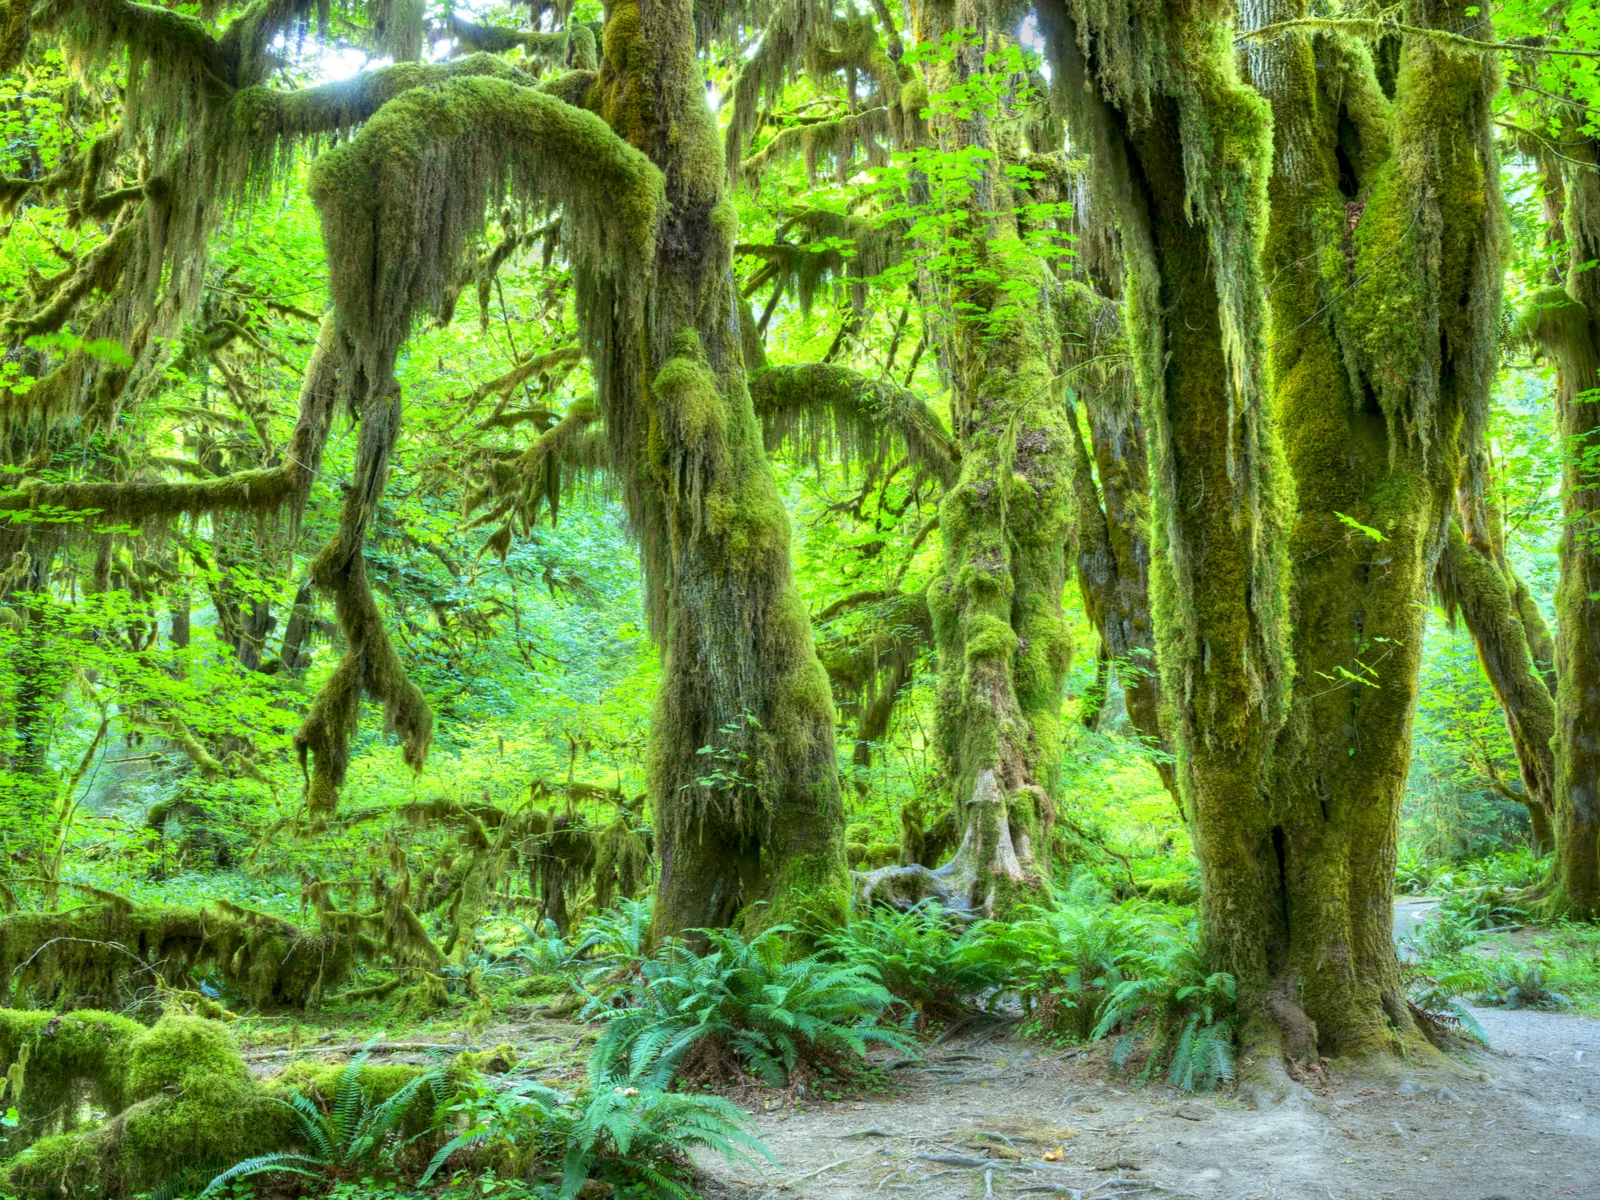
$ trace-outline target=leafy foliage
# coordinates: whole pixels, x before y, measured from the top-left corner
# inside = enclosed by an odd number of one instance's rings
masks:
[[[708,946],[703,954],[672,940],[639,963],[636,974],[596,992],[584,1015],[604,1023],[590,1058],[590,1072],[597,1079],[618,1079],[638,1088],[666,1088],[677,1077],[716,1079],[747,1072],[770,1086],[783,1086],[799,1069],[859,1072],[873,1043],[911,1054],[914,1045],[907,1034],[884,1022],[894,999],[869,967],[828,963],[815,958],[784,959],[784,927],[777,927],[748,942],[728,930],[702,931]]]
[[[984,950],[985,933],[960,926],[936,904],[920,904],[902,912],[881,906],[854,916],[843,929],[825,936],[821,943],[828,953],[850,966],[868,971],[896,998],[922,1015],[937,1017],[954,1015],[1002,984],[1005,978],[996,959]]]
[[[1118,1028],[1128,1030],[1111,1055],[1113,1063],[1124,1064],[1141,1040],[1147,1057],[1141,1078],[1149,1078],[1164,1067],[1166,1082],[1185,1091],[1208,1091],[1233,1080],[1233,1012],[1236,995],[1235,979],[1226,973],[1208,972],[1193,925],[1181,936],[1169,938],[1157,951],[1145,975],[1116,984],[1104,1005],[1093,1036],[1102,1038]]]
[[[751,1133],[749,1119],[725,1099],[614,1085],[602,1080],[572,1096],[527,1079],[504,1086],[478,1078],[462,1091],[444,1112],[449,1121],[465,1127],[439,1149],[418,1182],[425,1187],[451,1160],[479,1159],[526,1174],[545,1161],[559,1171],[560,1197],[571,1200],[587,1180],[596,1179],[620,1188],[643,1185],[653,1194],[691,1200],[689,1150],[705,1148],[732,1162],[771,1156]]]
[[[398,1149],[427,1134],[427,1128],[406,1138],[404,1125],[425,1091],[433,1104],[438,1102],[444,1079],[440,1072],[419,1074],[383,1101],[374,1103],[362,1084],[362,1072],[370,1055],[364,1051],[351,1060],[339,1077],[333,1098],[326,1109],[298,1090],[280,1102],[292,1111],[301,1149],[268,1154],[241,1161],[213,1178],[200,1195],[213,1195],[234,1181],[264,1174],[292,1174],[331,1183],[385,1173]]]

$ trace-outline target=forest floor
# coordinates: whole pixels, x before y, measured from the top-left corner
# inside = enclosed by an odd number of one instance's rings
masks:
[[[753,1087],[728,1093],[751,1113],[777,1163],[754,1166],[705,1161],[710,1200],[973,1200],[1028,1195],[1076,1200],[1181,1196],[1251,1200],[1600,1200],[1600,1020],[1558,1013],[1477,1009],[1493,1048],[1461,1054],[1417,1070],[1400,1063],[1381,1077],[1328,1069],[1283,1102],[1256,1109],[1235,1096],[1188,1096],[1158,1084],[1138,1088],[1107,1071],[1108,1046],[1060,1049],[1007,1036],[1008,1025],[980,1025],[930,1048],[922,1062],[888,1070],[876,1090],[845,1089],[822,1080],[784,1093]],[[510,1044],[520,1059],[517,1070],[558,1086],[578,1083],[591,1030],[530,1005],[505,1011],[473,1037],[443,1024],[394,1036],[375,1050],[380,1061],[427,1063],[462,1048]],[[300,1026],[296,1048],[284,1045],[287,1028],[245,1035],[247,1057],[263,1075],[281,1070],[292,1057],[346,1061],[368,1035]]]

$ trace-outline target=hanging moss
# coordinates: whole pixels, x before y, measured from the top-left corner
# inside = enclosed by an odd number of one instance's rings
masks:
[[[561,235],[578,270],[627,278],[651,253],[661,200],[660,176],[644,157],[620,142],[599,120],[544,94],[489,77],[452,78],[433,89],[407,91],[382,108],[350,144],[318,157],[309,184],[322,218],[342,330],[355,342],[363,370],[379,385],[389,377],[395,352],[416,318],[438,304],[471,235],[481,226],[487,204],[509,188],[528,206],[565,206]]]
[[[825,209],[804,209],[786,218],[778,227],[774,244],[739,244],[736,254],[761,259],[766,263],[765,279],[795,296],[803,315],[809,315],[818,292],[825,284],[848,282],[851,304],[856,311],[863,311],[868,290],[875,279],[900,261],[905,248],[905,229],[899,222]]]
[[[866,165],[879,168],[888,162],[889,142],[894,129],[894,114],[889,108],[880,106],[842,116],[785,127],[758,151],[740,163],[741,177],[754,189],[769,168],[801,157],[809,184],[815,187],[820,165],[826,160],[832,160],[834,181],[843,185],[852,173],[858,149],[864,152]]]
[[[352,347],[346,393],[363,414],[357,484],[347,498],[339,535],[314,562],[311,577],[332,592],[349,646],[345,658],[318,696],[295,741],[302,754],[313,757],[307,799],[313,812],[331,812],[343,781],[362,694],[370,694],[384,703],[386,722],[401,733],[408,763],[420,768],[430,738],[431,718],[419,690],[406,680],[366,581],[361,542],[384,481],[399,422],[399,396],[393,376],[394,360],[416,317],[442,305],[471,235],[481,226],[487,206],[510,189],[528,206],[567,205],[561,233],[578,272],[625,276],[651,246],[661,187],[656,171],[594,118],[541,93],[496,78],[453,78],[433,89],[408,91],[384,106],[353,141],[316,159],[310,181],[331,258],[339,328]]]
[[[763,419],[769,449],[797,440],[809,458],[838,454],[847,462],[884,466],[890,446],[898,443],[914,463],[943,485],[955,480],[960,455],[935,413],[914,392],[843,366],[825,363],[773,366],[750,376],[750,393],[758,415]]]
[[[445,22],[445,29],[459,44],[480,52],[498,54],[520,47],[532,60],[549,65],[591,71],[599,65],[594,33],[587,24],[580,23],[555,32],[513,29],[500,26],[477,24],[452,15]]]
[[[487,76],[531,86],[532,79],[497,55],[482,53],[440,63],[400,63],[359,73],[346,80],[286,92],[259,85],[239,90],[228,107],[229,188],[236,196],[253,198],[284,180],[293,169],[299,145],[322,136],[335,141],[365,122],[391,100],[405,92],[460,77]]]

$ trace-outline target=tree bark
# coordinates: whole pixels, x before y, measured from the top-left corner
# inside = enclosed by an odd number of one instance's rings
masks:
[[[652,625],[663,650],[663,676],[650,734],[649,779],[662,867],[654,929],[656,937],[729,924],[744,910],[747,929],[807,917],[842,920],[850,897],[830,692],[790,570],[788,525],[747,390],[731,262],[737,217],[724,189],[721,143],[697,62],[689,0],[614,0],[606,12],[600,73],[587,101],[616,133],[648,156],[664,176],[667,203],[640,329],[602,315],[597,340],[606,350],[600,392],[614,460],[623,470],[625,502],[643,544]]]
[[[990,917],[1011,915],[1021,903],[1048,903],[1051,835],[1059,789],[1060,704],[1073,644],[1062,610],[1070,522],[1071,434],[1049,362],[1043,304],[1048,285],[1043,263],[1020,240],[1009,181],[995,166],[1002,134],[997,119],[981,111],[934,116],[934,134],[944,150],[985,154],[974,172],[958,237],[968,239],[955,258],[976,260],[941,273],[940,286],[953,300],[945,349],[952,385],[952,426],[962,451],[960,476],[941,501],[942,567],[927,592],[941,664],[936,735],[964,837],[953,859],[937,872],[950,890],[946,901]],[[930,69],[929,92],[941,92],[986,72],[987,22],[969,0],[952,5],[918,5],[913,13],[918,44],[950,46],[947,36],[977,30]]]
[[[1542,904],[1547,912],[1585,920],[1600,917],[1600,599],[1600,407],[1593,390],[1600,385],[1600,281],[1585,266],[1600,254],[1600,147],[1571,124],[1563,150],[1572,161],[1567,170],[1565,227],[1571,255],[1565,288],[1552,285],[1535,294],[1523,319],[1524,328],[1557,365],[1557,428],[1561,441],[1563,526],[1559,548],[1560,578],[1556,600],[1556,724],[1553,748],[1557,855],[1550,889]]]

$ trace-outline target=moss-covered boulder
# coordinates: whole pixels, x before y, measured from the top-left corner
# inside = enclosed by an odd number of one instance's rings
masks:
[[[298,1125],[284,1099],[296,1091],[323,1105],[332,1102],[344,1065],[299,1063],[272,1081],[257,1081],[250,1073],[226,1024],[189,1015],[167,1015],[150,1029],[108,1013],[86,1011],[64,1014],[0,1010],[0,1050],[11,1068],[6,1103],[18,1107],[22,1122],[6,1149],[11,1156],[0,1174],[0,1193],[66,1200],[119,1200],[175,1184],[202,1186],[213,1173],[249,1157],[292,1147]],[[361,1066],[362,1090],[370,1102],[382,1102],[417,1077],[418,1068],[398,1065]],[[429,1112],[422,1104],[404,1123],[407,1138],[425,1132]],[[97,1124],[88,1119],[100,1112],[110,1115]]]
[[[63,1131],[39,1139],[6,1164],[4,1186],[22,1196],[77,1197],[122,1197],[150,1191],[186,1172],[204,1171],[285,1146],[292,1134],[291,1114],[252,1078],[226,1025],[187,1015],[168,1015],[150,1029],[102,1013],[82,1012],[61,1016],[28,1013],[2,1015],[15,1018],[45,1016],[59,1023],[55,1034],[48,1033],[48,1020],[30,1044],[65,1061],[64,1048],[77,1041],[72,1074],[65,1082],[51,1077],[36,1084],[39,1072],[26,1072],[20,1098],[30,1111],[41,1102],[64,1103]],[[71,1129],[86,1098],[112,1115],[100,1125]],[[40,1051],[27,1051],[30,1064]]]

